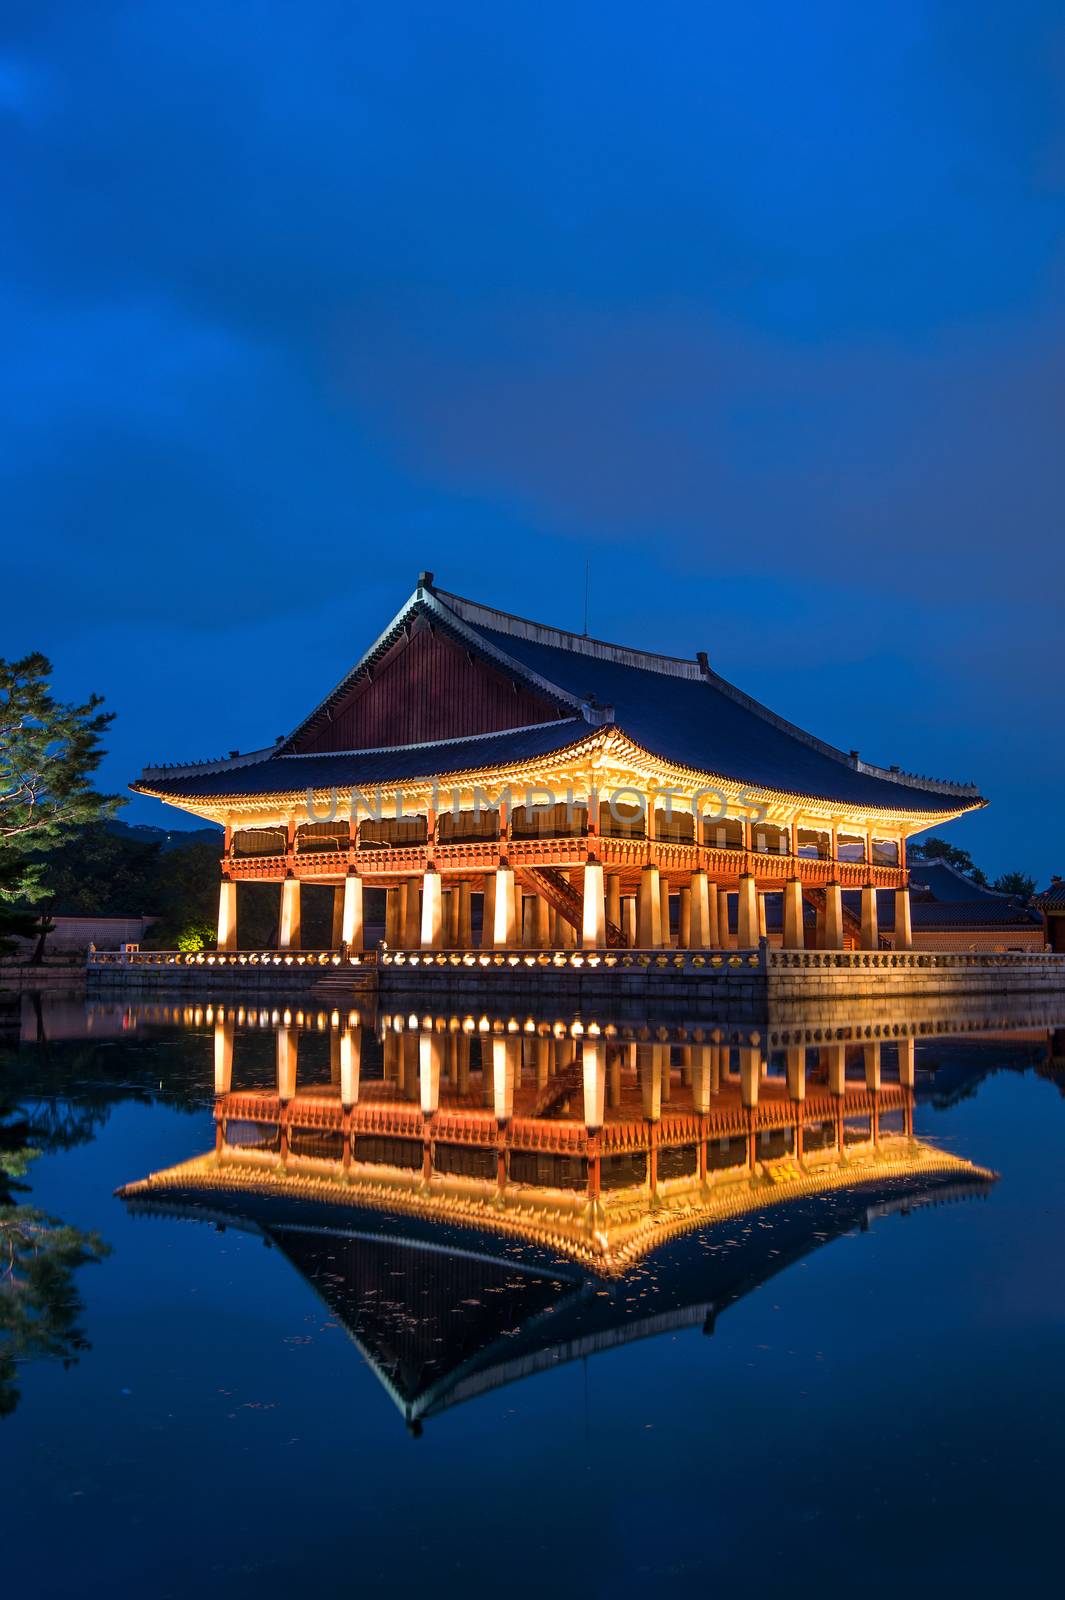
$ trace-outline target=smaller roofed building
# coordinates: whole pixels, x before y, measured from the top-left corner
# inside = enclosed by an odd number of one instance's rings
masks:
[[[301,892],[309,885],[333,889],[333,948],[361,949],[375,920],[392,948],[464,948],[753,947],[775,921],[786,947],[881,948],[881,899],[890,896],[891,941],[902,950],[913,942],[906,840],[985,804],[976,788],[873,765],[826,743],[767,709],[716,674],[703,652],[688,660],[598,641],[499,611],[444,591],[424,572],[411,596],[354,666],[294,730],[270,748],[214,762],[146,769],[132,787],[225,828],[218,933],[219,948],[238,949],[237,892],[246,882],[275,882],[279,890],[277,943],[295,949],[301,942]]]
[[[1053,952],[1065,954],[1065,879],[1054,875],[1048,888],[1034,898],[1033,905],[1042,919],[1046,943]]]

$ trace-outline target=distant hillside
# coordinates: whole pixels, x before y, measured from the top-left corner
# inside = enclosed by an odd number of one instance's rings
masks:
[[[205,843],[214,846],[222,842],[222,829],[211,825],[185,829],[177,828],[170,830],[148,825],[130,825],[117,819],[105,823],[106,831],[118,837],[146,844],[157,844],[165,851],[186,846],[193,843]]]

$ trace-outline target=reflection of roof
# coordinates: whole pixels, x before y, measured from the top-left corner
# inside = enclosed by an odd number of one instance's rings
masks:
[[[353,1229],[350,1209],[302,1198],[296,1184],[292,1195],[214,1189],[209,1196],[179,1187],[133,1204],[217,1220],[224,1215],[256,1228],[276,1244],[342,1323],[410,1425],[503,1384],[633,1340],[692,1325],[711,1331],[717,1314],[810,1251],[888,1212],[986,1192],[991,1175],[957,1161],[946,1168],[887,1178],[870,1172],[866,1182],[834,1191],[831,1199],[804,1196],[715,1225],[709,1222],[660,1246],[634,1273],[606,1282],[527,1247],[482,1234],[364,1211]]]
[[[685,660],[608,644],[530,622],[435,589],[425,573],[417,590],[380,637],[292,736],[257,758],[242,757],[204,769],[175,768],[144,775],[142,786],[154,793],[204,797],[226,794],[280,792],[282,780],[292,786],[362,785],[380,780],[473,770],[563,748],[588,731],[589,725],[613,720],[620,731],[653,756],[676,766],[758,788],[907,813],[954,814],[982,803],[973,786],[940,782],[862,763],[773,714],[710,670],[705,656]],[[541,729],[512,731],[469,745],[469,758],[461,762],[456,741],[393,751],[318,757],[308,763],[290,754],[300,735],[332,712],[419,617],[540,698],[561,720]]]

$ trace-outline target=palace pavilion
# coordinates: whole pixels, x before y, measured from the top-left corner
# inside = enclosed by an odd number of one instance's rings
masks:
[[[522,619],[447,592],[425,571],[411,597],[349,672],[294,731],[267,749],[206,763],[147,768],[133,787],[224,828],[218,927],[219,949],[239,949],[238,897],[242,884],[278,884],[277,946],[301,948],[301,893],[306,885],[333,889],[332,948],[359,951],[381,934],[392,949],[723,948],[753,949],[763,937],[790,949],[912,947],[906,839],[985,804],[975,788],[879,767],[829,745],[774,714],[716,674],[703,652],[687,660],[615,645]],[[892,895],[891,932],[881,929],[883,893]]]

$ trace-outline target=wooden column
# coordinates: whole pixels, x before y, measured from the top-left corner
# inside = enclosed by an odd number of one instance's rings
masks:
[[[233,880],[224,877],[220,882],[219,904],[217,928],[217,949],[221,951],[230,951],[238,949],[237,934],[237,883]]]
[[[749,949],[758,944],[758,913],[756,887],[753,875],[745,874],[740,877],[739,883],[737,947],[741,949]]]
[[[642,867],[637,906],[637,946],[642,949],[657,949],[662,947],[661,909],[661,896],[658,866],[652,864]]]
[[[601,863],[590,861],[585,864],[583,875],[583,905],[582,946],[586,949],[601,949],[606,947],[604,873]]]
[[[895,890],[895,918],[894,949],[899,950],[910,950],[912,945],[911,903],[909,887]]]
[[[279,925],[279,949],[301,949],[300,901],[300,880],[292,876],[284,878],[281,887],[281,901]]]
[[[876,890],[872,884],[867,884],[862,887],[861,904],[861,947],[865,950],[879,950],[878,908]]]
[[[797,879],[788,879],[784,888],[783,948],[790,950],[802,950],[804,946],[803,897],[801,880]]]

